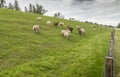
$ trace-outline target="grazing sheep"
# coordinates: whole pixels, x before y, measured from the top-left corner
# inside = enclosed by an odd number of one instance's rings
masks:
[[[40,21],[43,19],[41,17],[37,17],[37,20]]]
[[[93,30],[96,30],[96,26],[92,25]]]
[[[72,27],[68,25],[67,28],[67,29],[71,31],[72,34],[73,28]]]
[[[96,30],[96,28],[93,28],[93,30]]]
[[[66,31],[66,33],[65,31],[63,36],[67,39],[69,37],[70,33]]]
[[[59,26],[64,26],[64,24],[65,23],[61,22],[60,21]]]
[[[54,22],[54,26],[57,27],[59,23],[60,22]]]
[[[61,33],[62,36],[67,39],[69,36],[71,31],[69,30],[62,30]]]
[[[71,31],[69,30],[62,30],[61,33],[62,36],[65,32],[71,33]]]
[[[34,25],[33,28],[34,31],[37,32],[38,32],[39,28],[40,29],[39,25]]]
[[[47,25],[50,26],[51,25],[51,21],[47,21]]]
[[[62,30],[61,33],[62,37],[66,31],[67,30]]]
[[[90,27],[94,28],[97,26],[93,25]]]
[[[85,33],[85,29],[83,28],[79,28],[81,27],[77,28],[78,30],[78,32],[81,36],[81,34]]]

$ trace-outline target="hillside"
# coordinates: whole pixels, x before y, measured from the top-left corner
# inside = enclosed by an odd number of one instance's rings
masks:
[[[29,13],[25,13],[4,9],[0,9],[0,77],[101,77],[102,72],[104,67],[104,60],[108,45],[108,42],[110,38],[110,29],[96,25],[96,31],[91,28],[92,24],[80,22],[71,21],[62,19],[52,18],[54,17],[41,16],[43,21],[39,22],[35,19],[40,15]],[[57,21],[63,21],[67,26],[67,24],[71,25],[74,29],[73,33],[72,33],[68,39],[63,39],[65,38],[61,37],[60,33],[63,28],[63,27],[58,26],[60,27],[55,28],[53,25],[49,27],[45,24],[47,20],[51,20],[52,22]],[[86,32],[85,34],[81,35],[78,34],[76,28],[77,25],[79,25],[84,28],[85,28]],[[35,24],[39,24],[41,26],[41,30],[37,33],[36,33],[32,30],[32,26]]]

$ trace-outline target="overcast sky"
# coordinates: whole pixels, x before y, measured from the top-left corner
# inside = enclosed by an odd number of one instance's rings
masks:
[[[83,21],[87,21],[96,22],[100,24],[117,26],[118,23],[120,23],[120,0],[18,0],[20,6],[23,11],[25,6],[29,7],[29,3],[34,4],[38,3],[39,4],[43,6],[44,8],[48,10],[48,12],[44,15],[53,16],[55,12],[60,12],[66,17],[64,18],[68,18],[72,17],[78,20]],[[8,4],[8,2],[14,2],[14,0],[6,0]]]

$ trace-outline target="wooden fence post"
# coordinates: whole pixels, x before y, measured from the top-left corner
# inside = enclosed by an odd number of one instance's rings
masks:
[[[109,47],[109,54],[108,55],[112,57],[113,55],[113,40],[110,40]]]
[[[105,77],[114,77],[114,53],[113,55],[114,48],[113,47],[114,43],[114,39],[115,31],[114,29],[112,33],[111,31],[111,39],[109,43],[108,54],[106,55],[105,66]]]
[[[105,73],[106,77],[113,77],[113,57],[106,57],[106,61],[105,65],[106,64],[105,66],[106,68],[105,67],[106,71]]]

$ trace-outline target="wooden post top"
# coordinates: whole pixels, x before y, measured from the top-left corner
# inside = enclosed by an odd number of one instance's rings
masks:
[[[114,60],[113,59],[113,57],[106,57],[106,59]]]

